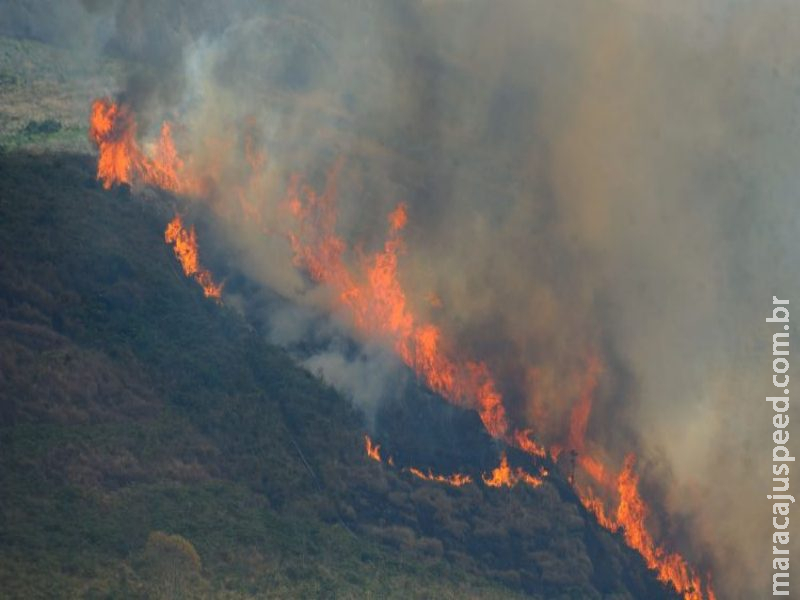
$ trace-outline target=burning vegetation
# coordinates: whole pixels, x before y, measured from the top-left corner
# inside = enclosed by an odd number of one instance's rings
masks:
[[[215,283],[211,272],[200,265],[198,248],[195,229],[192,225],[188,230],[184,226],[180,217],[177,213],[172,221],[168,224],[164,234],[165,242],[172,245],[176,257],[179,261],[186,276],[192,278],[201,286],[206,297],[221,299],[222,285]]]
[[[130,108],[107,99],[97,99],[92,103],[89,127],[89,136],[98,148],[97,176],[107,190],[115,184],[141,184],[154,186],[178,194],[193,194],[201,191],[197,180],[187,174],[183,161],[178,157],[172,137],[172,127],[167,121],[163,123],[160,134],[150,154],[143,152],[137,140],[137,124]]]
[[[403,233],[409,218],[407,205],[400,202],[388,215],[384,245],[372,254],[351,247],[337,232],[337,183],[343,164],[339,160],[330,171],[322,194],[296,174],[290,179],[282,208],[290,215],[289,226],[269,223],[240,196],[243,218],[252,221],[255,214],[260,231],[277,233],[289,241],[295,265],[314,282],[328,287],[336,301],[333,309],[347,317],[358,337],[387,344],[424,385],[455,406],[476,411],[486,431],[492,437],[531,456],[533,465],[559,458],[566,450],[591,485],[582,484],[572,473],[569,478],[584,505],[608,530],[621,532],[628,546],[638,551],[660,580],[689,600],[714,599],[709,576],[704,577],[679,554],[656,542],[648,528],[649,507],[640,494],[635,455],[630,454],[615,477],[614,468],[604,462],[604,452],[586,439],[595,394],[603,369],[600,357],[590,353],[565,438],[547,448],[535,441],[535,429],[515,426],[488,363],[464,355],[437,324],[414,313],[400,278],[400,258],[406,249]],[[137,140],[136,120],[129,109],[104,98],[93,103],[89,134],[99,150],[97,177],[106,189],[116,184],[149,185],[183,195],[202,195],[201,179],[176,152],[169,124],[163,124],[160,136],[149,152],[142,151]],[[185,228],[178,214],[165,230],[165,241],[172,246],[186,276],[198,281],[207,297],[220,298],[222,289],[209,271],[200,265],[195,230]],[[494,488],[511,487],[521,483],[537,488],[549,474],[541,467],[536,475],[510,465],[504,452],[497,467],[479,478],[485,486]],[[476,483],[471,476],[461,473],[442,475],[410,466],[403,469],[416,478],[458,487]],[[370,459],[382,463],[381,447],[365,435],[365,452]],[[266,162],[261,158],[248,160],[253,181]],[[255,157],[248,137],[244,153]],[[446,310],[437,298],[436,310]],[[607,512],[606,505],[616,506]]]
[[[527,473],[520,468],[513,468],[509,466],[507,456],[504,452],[501,457],[501,461],[499,466],[493,470],[490,476],[484,475],[482,479],[487,486],[494,487],[512,487],[521,481],[533,487],[537,487],[542,484],[542,479]]]

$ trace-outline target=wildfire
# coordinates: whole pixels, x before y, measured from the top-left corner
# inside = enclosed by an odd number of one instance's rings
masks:
[[[363,336],[384,338],[427,387],[455,405],[476,410],[489,434],[541,460],[548,452],[533,440],[533,430],[511,428],[497,383],[485,362],[468,360],[455,351],[438,326],[419,318],[412,313],[399,277],[399,258],[405,250],[403,232],[408,222],[407,207],[400,203],[388,217],[388,233],[382,248],[371,254],[357,253],[357,266],[350,266],[348,245],[337,234],[336,192],[341,160],[332,169],[322,195],[296,177],[291,179],[285,204],[295,221],[295,227],[284,233],[291,244],[294,262],[316,282],[326,284],[333,292],[339,307],[347,310],[357,331]],[[598,457],[597,448],[587,447],[586,436],[594,395],[602,369],[598,358],[590,357],[577,401],[573,408],[564,445],[552,445],[548,451],[554,459],[564,450],[573,450],[578,466],[603,490],[605,498],[618,497],[617,510],[607,514],[604,501],[589,488],[575,487],[585,507],[594,514],[601,525],[613,531],[621,529],[627,544],[641,553],[649,567],[657,571],[660,580],[670,584],[688,600],[714,600],[710,580],[703,586],[700,578],[679,554],[670,552],[655,543],[645,524],[649,509],[638,492],[639,481],[631,454],[616,479]],[[92,104],[89,135],[99,150],[97,176],[107,190],[117,183],[150,185],[181,194],[200,195],[206,187],[189,170],[176,151],[170,124],[164,122],[158,140],[144,152],[138,143],[136,121],[129,107],[101,98]],[[165,231],[165,240],[171,244],[185,274],[200,283],[207,297],[220,298],[222,288],[200,264],[194,227],[186,230],[177,214]],[[542,484],[542,478],[510,466],[504,453],[499,466],[481,480],[489,487],[510,487],[522,482],[535,487]],[[438,475],[411,467],[406,470],[420,479],[461,486],[473,481],[467,474]],[[266,159],[247,138],[244,154],[256,180]],[[244,189],[237,188],[243,215],[268,230],[256,208],[245,201]],[[365,450],[370,459],[381,462],[380,447],[365,435]],[[437,295],[429,297],[428,304],[439,309],[443,306]]]
[[[387,239],[381,251],[361,259],[361,278],[343,261],[347,246],[336,234],[336,182],[341,162],[330,173],[327,186],[322,196],[295,177],[290,184],[287,206],[298,222],[298,230],[289,235],[296,264],[305,269],[313,280],[329,285],[334,291],[341,305],[349,310],[357,330],[365,335],[387,337],[406,365],[413,369],[426,385],[452,403],[476,409],[488,433],[537,457],[546,456],[545,450],[531,439],[531,430],[516,430],[510,433],[502,398],[486,365],[480,362],[460,361],[453,357],[437,326],[420,321],[411,313],[398,277],[398,257],[404,249],[401,233],[407,222],[406,206],[401,203],[390,216]],[[670,554],[656,547],[642,520],[632,520],[627,510],[632,506],[644,506],[635,485],[633,489],[626,488],[627,496],[620,493],[620,506],[615,519],[607,518],[601,500],[593,497],[586,503],[601,524],[613,530],[626,525],[635,533],[626,533],[626,543],[643,554],[648,565],[657,570],[662,581],[669,582],[688,600],[703,600],[700,581],[679,554]],[[586,452],[585,434],[601,367],[598,358],[591,357],[581,392],[572,414],[568,439],[577,453],[579,465],[596,481],[605,485],[612,481],[603,463]],[[520,469],[511,469],[504,454],[500,466],[482,480],[491,487],[510,486],[522,481],[536,487],[542,483],[541,479]],[[634,476],[632,465],[620,475]],[[561,449],[555,446],[550,452],[556,457]]]
[[[450,475],[443,475],[435,474],[429,469],[427,473],[415,467],[408,467],[403,469],[416,477],[427,481],[431,481],[448,484],[452,486],[459,487],[472,483],[472,478],[468,475],[457,473]],[[369,436],[365,434],[365,450],[368,457],[378,462],[382,462],[382,458],[380,452],[380,444],[375,444]],[[387,464],[394,466],[393,458],[389,457]]]
[[[180,216],[176,214],[172,221],[168,224],[164,235],[166,243],[172,244],[175,255],[178,259],[186,276],[194,279],[203,289],[205,296],[217,299],[221,297],[223,285],[214,283],[212,274],[200,265],[195,230],[193,226],[187,231],[184,227]]]
[[[180,194],[193,194],[201,191],[197,181],[186,173],[186,169],[175,148],[170,124],[166,122],[162,125],[160,136],[151,157],[142,151],[136,139],[137,129],[135,118],[127,106],[118,104],[108,99],[98,99],[93,102],[90,118],[89,137],[96,145],[99,151],[97,171],[97,178],[102,182],[105,189],[109,189],[115,184],[132,184],[136,182],[154,186]]]
[[[418,321],[409,309],[404,291],[398,279],[398,257],[404,250],[402,231],[407,221],[406,205],[400,203],[389,216],[389,234],[382,250],[361,259],[361,278],[344,263],[345,243],[336,233],[336,182],[339,164],[329,176],[327,187],[321,196],[294,177],[290,185],[287,206],[298,222],[298,230],[289,235],[296,264],[305,269],[313,280],[332,286],[341,305],[350,311],[356,328],[364,335],[375,335],[389,339],[404,362],[415,371],[428,387],[456,405],[476,408],[486,428],[495,437],[503,437],[508,429],[504,406],[493,379],[484,363],[455,360],[442,342],[441,330],[433,324]]]
[[[447,476],[434,474],[429,470],[425,473],[414,467],[409,467],[408,470],[412,475],[424,480],[445,483],[453,486],[460,487],[472,482],[472,478],[468,475],[458,473]]]
[[[586,451],[586,432],[591,412],[594,395],[602,369],[600,361],[596,356],[591,356],[577,402],[572,410],[568,437],[568,444],[576,454],[577,461],[585,473],[604,488],[610,491],[615,491],[619,499],[615,515],[608,515],[603,502],[590,487],[583,490],[576,486],[580,498],[585,507],[594,514],[599,524],[613,532],[622,528],[627,545],[641,553],[649,568],[657,571],[659,580],[672,585],[687,600],[704,600],[700,577],[678,553],[670,552],[657,545],[646,527],[646,520],[649,510],[639,491],[639,478],[635,471],[635,457],[632,453],[627,456],[622,469],[615,482],[603,463]],[[712,599],[714,592],[707,583],[705,598]],[[560,449],[552,453],[557,455]]]
[[[374,444],[369,436],[365,435],[364,437],[365,441],[365,450],[368,457],[378,462],[381,462],[380,449],[380,444]]]
[[[483,475],[482,478],[486,485],[492,487],[512,487],[518,483],[523,482],[533,487],[537,487],[542,484],[542,479],[532,475],[519,468],[514,468],[510,467],[506,454],[504,452],[501,457],[501,461],[499,466],[493,470],[490,476]]]
[[[629,454],[625,460],[624,466],[617,479],[617,492],[619,496],[619,502],[616,513],[613,517],[607,515],[603,502],[593,495],[590,490],[580,495],[584,506],[594,514],[601,525],[613,531],[621,529],[626,542],[632,548],[638,551],[644,558],[648,568],[655,570],[660,581],[671,584],[678,593],[682,594],[685,600],[713,600],[715,596],[709,581],[705,586],[705,597],[700,575],[677,553],[668,551],[656,544],[646,525],[649,509],[639,492],[639,478],[635,471],[635,455]]]

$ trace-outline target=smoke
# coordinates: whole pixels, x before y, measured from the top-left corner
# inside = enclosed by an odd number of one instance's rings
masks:
[[[603,366],[588,429],[589,445],[617,466],[629,449],[643,454],[644,479],[673,517],[663,527],[699,560],[711,560],[720,598],[752,598],[769,588],[770,559],[770,425],[771,330],[764,324],[773,294],[800,302],[797,247],[798,111],[800,9],[788,0],[771,2],[522,1],[419,0],[415,2],[192,2],[137,1],[97,6],[58,3],[61,21],[74,27],[99,54],[123,57],[127,68],[120,82],[120,96],[144,116],[143,135],[171,117],[180,147],[189,149],[193,168],[209,177],[211,204],[220,215],[248,214],[248,226],[230,218],[227,238],[239,268],[282,300],[265,304],[270,339],[294,349],[307,365],[372,413],[401,375],[397,360],[379,345],[355,347],[348,340],[347,318],[333,311],[330,292],[308,282],[293,264],[291,249],[279,232],[289,217],[282,207],[288,180],[296,172],[322,194],[338,158],[343,160],[336,179],[340,236],[368,252],[383,243],[388,212],[400,200],[409,204],[401,277],[416,315],[439,324],[460,354],[487,362],[502,390],[511,418],[547,444],[564,441],[571,409],[579,397],[588,360],[598,356]],[[35,11],[17,11],[3,22],[4,29],[75,45],[69,29]]]

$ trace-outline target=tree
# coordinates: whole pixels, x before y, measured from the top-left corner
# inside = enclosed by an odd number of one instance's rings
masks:
[[[201,559],[191,542],[177,534],[169,534],[159,531],[154,531],[149,534],[142,556],[142,573],[145,577],[147,587],[154,598],[172,599],[193,598],[198,596],[202,583],[201,571],[202,567]]]

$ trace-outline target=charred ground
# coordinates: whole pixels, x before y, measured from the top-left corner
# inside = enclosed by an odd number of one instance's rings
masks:
[[[200,288],[182,275],[161,234],[175,199],[155,194],[145,199],[124,188],[105,193],[95,180],[90,156],[13,153],[0,154],[0,566],[0,586],[8,597],[160,597],[179,591],[197,597],[429,597],[670,598],[633,551],[593,522],[558,476],[539,488],[489,489],[477,483],[459,489],[424,481],[366,458],[363,448],[364,419],[336,392],[296,365],[283,350],[270,346],[239,313],[203,298]],[[476,416],[450,407],[411,384],[406,406],[390,406],[377,420],[377,436],[403,460],[445,471],[463,464],[484,467],[495,462],[501,450],[483,434]]]

